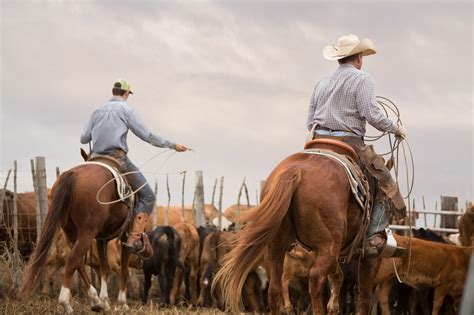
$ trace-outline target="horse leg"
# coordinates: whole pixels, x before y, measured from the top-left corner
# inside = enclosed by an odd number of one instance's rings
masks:
[[[121,306],[124,310],[128,310],[129,308],[127,304],[126,291],[127,293],[127,279],[129,271],[128,268],[129,264],[129,260],[130,254],[129,250],[126,246],[122,246],[121,255],[121,264],[120,283],[120,287],[118,297],[118,303],[120,308]]]
[[[110,273],[110,267],[108,262],[107,253],[107,243],[102,240],[97,240],[97,247],[99,259],[99,273],[101,282],[100,291],[100,295],[99,295],[101,302],[96,306],[102,309],[102,307],[105,311],[109,311],[111,309],[110,307],[108,294],[107,281],[108,277]]]
[[[360,262],[359,281],[359,289],[357,299],[357,309],[356,314],[371,314],[372,304],[373,280],[374,280],[379,268],[380,264],[377,258],[367,258],[369,259],[364,259]]]
[[[340,290],[343,283],[344,277],[342,271],[339,266],[339,264],[336,264],[337,268],[336,273],[328,275],[328,279],[331,292],[330,300],[329,301],[327,307],[330,315],[331,314],[338,314],[340,305],[339,304],[339,300]]]
[[[269,267],[269,278],[268,301],[271,314],[278,314],[280,310],[282,295],[282,279],[284,259],[287,249],[289,249],[291,244],[295,238],[294,229],[288,217],[282,221],[279,231],[274,239],[268,247],[268,255],[267,259]]]
[[[79,274],[84,284],[84,287],[88,289],[87,293],[89,297],[92,301],[92,309],[94,310],[98,309],[101,310],[102,308],[100,299],[96,289],[95,288],[92,284],[86,269],[85,261],[83,259],[78,269]]]
[[[85,271],[85,266],[83,261],[85,254],[90,246],[93,240],[92,236],[91,238],[92,233],[85,232],[80,235],[78,239],[75,243],[66,260],[63,282],[58,300],[68,314],[73,312],[72,306],[70,304],[72,279],[75,271],[80,269],[81,276],[83,276],[82,271]],[[84,273],[85,277],[83,279],[85,284],[89,289],[88,293],[90,297],[97,295],[97,291],[90,284],[90,282],[85,272]]]
[[[309,271],[309,290],[311,298],[311,302],[313,310],[313,314],[325,314],[326,310],[323,304],[322,290],[327,278],[328,274],[336,274],[338,266],[338,262],[337,257],[332,254],[334,245],[332,243],[328,246],[319,248],[317,253],[315,262]]]
[[[170,303],[171,305],[175,305],[177,299],[179,298],[180,292],[181,287],[183,279],[183,269],[178,266],[176,269],[170,294]],[[184,266],[184,258],[183,260],[180,259]]]

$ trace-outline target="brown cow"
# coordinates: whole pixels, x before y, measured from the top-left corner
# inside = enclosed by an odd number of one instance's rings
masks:
[[[157,226],[161,225],[165,225],[166,210],[166,206],[156,206],[151,215],[150,214],[149,224],[150,230]],[[178,205],[174,205],[169,207],[168,221],[168,225],[172,226],[177,223],[182,222],[181,218],[182,212],[182,206]],[[218,217],[218,211],[215,206],[210,204],[205,204],[205,210],[206,222],[209,223],[210,221],[211,212],[213,213],[213,217]],[[192,223],[193,215],[192,206],[187,205],[189,206],[185,206],[185,222]]]
[[[459,228],[460,235],[459,239],[461,243],[462,246],[470,246],[474,245],[473,243],[474,233],[474,205],[471,205],[461,217],[458,224]]]
[[[470,257],[473,250],[473,247],[460,247],[427,241],[414,238],[411,239],[411,259],[409,253],[410,253],[409,238],[398,235],[394,235],[398,243],[408,249],[402,257],[381,259],[380,267],[373,285],[378,285],[376,292],[382,310],[382,314],[386,315],[390,313],[388,301],[388,297],[392,282],[396,277],[394,266],[402,280],[411,286],[426,286],[434,288],[434,301],[432,314],[437,315],[443,302],[445,295],[451,295],[458,303],[462,295],[465,279]],[[407,278],[407,272],[409,266],[409,272]]]
[[[197,284],[197,278],[199,263],[199,235],[194,225],[187,223],[179,223],[173,225],[181,240],[181,245],[179,255],[179,260],[189,273],[189,281],[191,297],[191,304],[196,305],[198,293]],[[174,305],[178,299],[183,279],[183,270],[180,268],[176,268],[172,289],[170,295],[170,304]]]
[[[211,296],[210,293],[210,288],[212,281],[213,275],[217,270],[221,264],[223,258],[232,248],[236,236],[233,232],[217,231],[210,234],[205,238],[200,263],[201,278],[200,279],[200,292],[197,304],[201,306],[205,305],[206,300],[210,297],[213,305],[217,305],[221,309],[225,309],[220,294],[220,289],[216,288]],[[248,305],[250,311],[262,312],[262,308],[258,300],[262,299],[261,288],[261,280],[259,276],[260,271],[257,266],[248,276],[242,289],[242,295],[244,304]]]
[[[230,221],[235,223],[239,221],[239,210],[240,208],[240,212],[244,212],[256,206],[252,205],[250,205],[250,207],[246,205],[239,205],[235,204],[231,206],[224,210],[223,215]]]
[[[43,286],[42,293],[48,296],[49,292],[49,288],[52,284],[54,274],[65,265],[66,258],[70,251],[70,247],[62,230],[57,228],[54,238],[53,244],[48,254],[44,269],[45,277],[49,282]],[[107,242],[107,256],[110,270],[119,276],[120,274],[120,263],[121,249],[120,242],[116,239]],[[87,264],[96,270],[97,274],[99,274],[99,260],[96,242],[94,242],[92,247],[87,254],[86,264]],[[131,255],[129,261],[129,266],[138,269],[142,267],[142,261],[135,255]],[[107,276],[103,279],[101,279],[101,297],[106,298],[108,296],[102,288],[106,289],[106,280]]]
[[[298,296],[302,297],[302,296],[307,290],[308,273],[315,260],[315,253],[306,250],[297,244],[292,250],[286,253],[284,261],[282,279],[282,289],[284,304],[284,311],[291,311],[292,307],[290,299],[290,283],[296,283],[296,288],[301,286],[302,291]]]
[[[17,196],[18,224],[18,249],[23,258],[27,259],[32,252],[37,235],[36,226],[36,217],[37,219],[36,209],[35,192],[28,192],[26,193],[18,193]],[[5,194],[5,198],[3,201],[3,217],[0,217],[0,241],[4,241],[9,246],[11,245],[11,241],[13,238],[13,203],[14,193],[6,189]],[[51,191],[48,189],[48,207],[51,203]],[[0,189],[0,195],[4,191]]]

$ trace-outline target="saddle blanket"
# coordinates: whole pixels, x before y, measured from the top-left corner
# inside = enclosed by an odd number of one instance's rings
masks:
[[[366,210],[369,204],[369,190],[368,183],[359,167],[355,165],[348,159],[343,155],[334,152],[330,150],[322,149],[305,149],[300,153],[319,155],[327,157],[332,159],[338,162],[345,170],[350,184],[351,190],[356,200],[362,209],[362,210]]]

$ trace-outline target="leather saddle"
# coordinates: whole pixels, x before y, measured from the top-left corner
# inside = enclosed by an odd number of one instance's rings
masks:
[[[329,150],[339,154],[344,155],[349,158],[354,162],[358,160],[358,156],[354,149],[348,144],[342,141],[336,139],[326,138],[317,138],[319,139],[314,139],[306,143],[304,147],[305,150],[310,149],[318,149]]]

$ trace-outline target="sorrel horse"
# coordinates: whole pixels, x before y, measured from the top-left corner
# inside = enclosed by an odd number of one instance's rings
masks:
[[[242,310],[241,292],[246,276],[260,258],[265,255],[270,279],[269,290],[269,304],[271,313],[275,314],[279,313],[282,297],[282,272],[285,254],[297,238],[301,243],[315,251],[316,259],[309,271],[309,290],[313,314],[326,314],[326,308],[323,304],[322,293],[323,286],[328,278],[331,289],[331,298],[327,306],[330,314],[338,314],[338,294],[343,281],[343,276],[337,262],[343,249],[348,247],[358,234],[362,223],[361,210],[352,194],[345,170],[335,161],[325,156],[301,153],[296,153],[283,161],[274,169],[268,178],[262,192],[261,203],[255,208],[242,213],[241,220],[245,225],[236,238],[236,245],[226,257],[222,267],[218,272],[213,283],[213,287],[221,287],[228,309],[232,311]],[[358,314],[370,314],[372,299],[372,282],[377,264],[377,259],[362,259],[360,266],[360,293],[358,297]]]
[[[29,264],[29,269],[20,289],[19,296],[26,299],[35,291],[38,286],[42,269],[44,265],[58,225],[62,226],[71,250],[66,259],[63,282],[60,293],[59,302],[69,314],[73,310],[70,303],[71,293],[70,289],[73,275],[77,269],[88,291],[94,310],[109,309],[106,276],[110,272],[106,254],[108,240],[114,237],[126,220],[129,211],[127,206],[121,202],[109,204],[104,203],[119,199],[115,184],[110,184],[105,186],[99,196],[101,203],[96,198],[98,191],[108,182],[112,181],[112,174],[104,167],[92,164],[84,164],[75,167],[61,174],[52,187],[52,204],[47,215],[39,240]],[[85,271],[84,256],[96,237],[100,263],[101,292],[99,296]],[[123,246],[121,253],[121,264],[120,287],[118,298],[119,305],[128,310],[126,299],[126,284],[128,273],[129,250]]]

